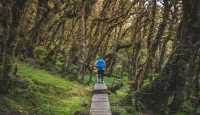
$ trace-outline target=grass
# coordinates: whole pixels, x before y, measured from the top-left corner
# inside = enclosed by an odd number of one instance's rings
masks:
[[[95,82],[95,76],[92,76],[92,81],[89,86],[83,85],[75,81],[70,81],[65,78],[62,78],[60,75],[51,73],[48,71],[26,64],[22,63],[18,63],[18,73],[16,74],[20,77],[18,79],[22,81],[15,84],[16,87],[11,91],[9,95],[0,96],[0,115],[2,112],[13,111],[21,114],[19,115],[72,115],[77,112],[83,113],[87,113],[89,109],[91,97],[90,92],[92,87]],[[124,86],[115,93],[111,93],[109,97],[111,106],[113,112],[117,112],[121,115],[131,115],[133,114],[138,115],[132,103],[131,94],[128,87],[129,82],[125,76],[123,80]],[[112,85],[114,78],[110,77],[105,77],[104,81],[108,86]],[[85,82],[89,81],[90,76],[88,74],[85,78]],[[145,85],[149,85],[149,80],[145,81]],[[183,113],[179,113],[176,115],[186,115]],[[185,106],[188,106],[187,102]]]
[[[116,93],[112,93],[109,97],[112,110],[114,112],[120,113],[120,115],[133,115],[133,114],[137,115],[137,111],[136,113],[134,106],[132,104],[132,99],[130,94],[129,87],[130,86],[126,85],[124,86],[117,91]]]
[[[105,76],[104,79],[104,81],[107,86],[111,86],[113,83],[114,78],[113,77],[109,77]],[[92,85],[94,85],[96,81],[96,76],[92,75],[92,79],[90,83]],[[83,78],[86,78],[83,80],[87,83],[89,81],[90,77],[91,76],[87,75]]]
[[[18,112],[22,114],[23,115],[33,114],[42,115],[72,115],[76,112],[81,112],[86,113],[88,110],[88,108],[90,100],[90,89],[91,87],[83,85],[75,81],[69,81],[63,78],[62,78],[58,75],[50,73],[47,71],[42,69],[36,68],[27,64],[21,63],[19,63],[18,73],[17,73],[21,80],[25,82],[21,82],[23,83],[17,85],[20,86],[15,88],[10,95],[4,96],[2,97],[3,99],[2,103],[0,107],[0,114],[2,110],[3,111],[8,111],[13,110]]]

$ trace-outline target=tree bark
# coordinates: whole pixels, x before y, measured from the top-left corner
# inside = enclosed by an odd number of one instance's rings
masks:
[[[183,9],[184,13],[182,22],[180,26],[182,27],[177,33],[179,37],[178,39],[177,37],[178,42],[177,43],[178,47],[176,48],[174,53],[167,63],[165,68],[163,70],[160,75],[160,79],[154,81],[150,86],[143,89],[142,93],[138,93],[138,98],[140,98],[142,103],[143,103],[146,110],[150,110],[157,114],[161,115],[165,115],[166,113],[167,108],[169,109],[170,115],[174,115],[177,112],[181,110],[181,105],[182,107],[185,97],[185,87],[186,79],[188,78],[192,78],[192,77],[189,70],[193,66],[191,60],[195,55],[193,52],[197,50],[199,50],[200,46],[200,13],[200,1],[198,0],[183,0]],[[168,104],[170,96],[174,98],[171,104]]]

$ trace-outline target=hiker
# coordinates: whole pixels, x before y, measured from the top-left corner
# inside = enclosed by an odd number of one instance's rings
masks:
[[[99,56],[95,64],[95,65],[98,71],[97,74],[98,74],[97,77],[97,82],[99,83],[103,83],[103,80],[105,68],[106,65],[103,57],[100,56],[100,58]]]

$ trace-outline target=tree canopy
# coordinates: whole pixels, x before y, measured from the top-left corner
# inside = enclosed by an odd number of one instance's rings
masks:
[[[85,76],[91,72],[91,65],[93,65],[97,56],[102,55],[110,59],[109,67],[107,71],[112,74],[119,72],[125,73],[131,87],[132,96],[136,101],[134,105],[138,111],[146,113],[150,115],[174,115],[181,111],[190,114],[198,112],[200,103],[200,79],[199,75],[200,69],[200,0],[0,0],[0,90],[1,94],[9,93],[13,83],[17,78],[16,73],[18,70],[17,61],[21,60],[29,62],[33,62],[51,71],[55,71],[64,77],[71,76],[78,81],[83,81]],[[190,110],[183,105],[188,104],[192,106]]]

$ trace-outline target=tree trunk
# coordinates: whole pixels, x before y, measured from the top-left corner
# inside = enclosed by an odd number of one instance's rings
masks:
[[[183,5],[184,13],[182,22],[180,26],[182,27],[178,32],[179,36],[177,44],[179,47],[176,48],[174,53],[168,62],[160,75],[160,79],[154,81],[150,86],[143,89],[142,93],[138,93],[137,98],[143,103],[146,110],[150,110],[157,114],[161,115],[165,115],[166,113],[167,108],[169,109],[170,115],[172,115],[181,110],[181,105],[182,107],[185,97],[185,83],[187,78],[192,78],[192,77],[189,70],[193,66],[191,60],[195,55],[193,52],[197,50],[199,50],[200,46],[200,13],[200,1],[198,0],[183,0]],[[174,97],[172,103],[168,105],[169,99],[170,97]]]
[[[3,93],[7,93],[10,86],[10,84],[12,73],[13,57],[14,48],[16,41],[16,40],[18,33],[18,28],[23,9],[25,5],[26,1],[27,0],[15,0],[17,1],[9,0],[2,0],[0,3],[2,4],[3,8],[2,8],[3,10],[2,15],[3,21],[0,23],[3,29],[3,33],[2,34],[4,38],[3,49],[2,47],[3,51],[1,56],[2,58],[0,59],[2,59],[0,63],[2,67],[2,68],[0,71],[0,92]]]

